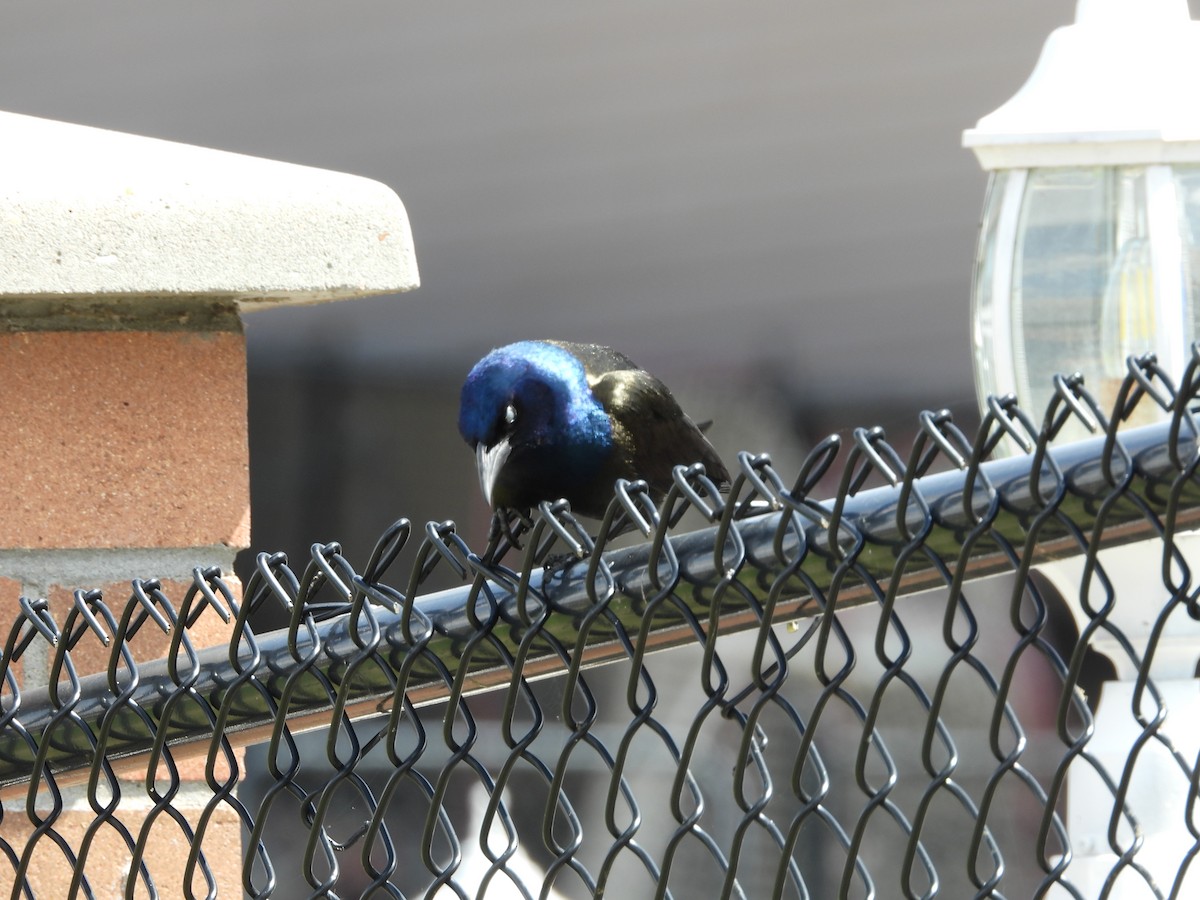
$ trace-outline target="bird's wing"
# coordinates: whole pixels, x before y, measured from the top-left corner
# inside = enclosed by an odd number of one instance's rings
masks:
[[[670,485],[673,466],[702,462],[709,477],[719,484],[728,482],[729,476],[718,454],[693,421],[687,417],[663,382],[643,370],[634,368],[608,372],[597,378],[592,386],[592,393],[609,414],[615,425],[615,439],[631,469],[658,491],[665,491]]]

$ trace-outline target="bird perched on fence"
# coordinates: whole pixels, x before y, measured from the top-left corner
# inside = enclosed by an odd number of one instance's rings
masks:
[[[730,478],[718,454],[697,425],[684,412],[664,384],[617,351],[601,345],[526,340],[492,350],[472,368],[462,389],[458,425],[463,439],[475,449],[481,488],[493,509],[529,509],[544,500],[568,499],[573,512],[596,518],[603,517],[617,478],[644,479],[657,500],[671,487],[673,466],[701,462],[709,478],[721,486]]]

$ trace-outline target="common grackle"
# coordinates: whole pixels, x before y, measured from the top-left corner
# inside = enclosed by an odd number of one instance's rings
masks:
[[[494,509],[529,509],[541,501],[567,498],[573,512],[600,519],[612,497],[616,478],[645,479],[657,500],[670,488],[673,466],[701,462],[708,477],[721,486],[730,479],[724,464],[699,427],[683,411],[664,384],[617,351],[601,345],[550,341],[521,341],[491,351],[472,368],[462,389],[458,426],[463,439],[476,450],[479,479],[485,498]]]

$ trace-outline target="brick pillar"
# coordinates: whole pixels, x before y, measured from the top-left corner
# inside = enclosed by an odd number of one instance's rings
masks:
[[[118,618],[137,579],[161,578],[163,591],[178,609],[196,566],[219,566],[232,583],[232,558],[250,539],[245,344],[240,314],[252,308],[404,291],[418,285],[407,215],[394,191],[357,177],[0,112],[0,420],[5,426],[0,452],[0,622],[5,637],[18,613],[18,597],[46,598],[55,622],[64,623],[76,589],[98,589]],[[241,834],[236,815],[222,810],[210,821],[203,843],[222,896],[241,896]],[[131,855],[114,830],[105,827],[90,842],[81,865],[98,897],[122,893]],[[176,827],[152,832],[145,860],[162,895],[178,895],[186,848]],[[58,846],[44,837],[31,847],[30,885],[38,896],[64,896],[72,875]],[[77,853],[94,818],[83,788],[69,788],[54,829]],[[21,857],[33,831],[21,794],[5,795],[0,836]],[[53,648],[36,640],[15,669],[24,692],[46,684]],[[185,785],[174,805],[193,822],[209,797],[200,759],[184,769]],[[149,806],[135,764],[119,819],[136,836]],[[88,635],[70,653],[81,676],[105,669],[111,650]],[[226,643],[230,627],[208,612],[189,633],[197,647]],[[147,625],[132,644],[138,659],[162,657],[170,638]],[[0,895],[13,890],[13,866],[0,857]]]

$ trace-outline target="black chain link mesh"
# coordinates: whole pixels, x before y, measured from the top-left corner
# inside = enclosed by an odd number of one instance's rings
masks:
[[[483,553],[472,552],[450,523],[393,524],[360,570],[333,544],[319,544],[299,569],[280,554],[261,554],[239,601],[216,570],[197,570],[187,594],[172,601],[155,580],[134,582],[129,600],[79,590],[72,610],[57,622],[45,600],[24,599],[0,660],[4,688],[0,733],[0,844],[13,894],[34,895],[39,867],[67,867],[82,895],[106,895],[87,878],[89,853],[125,854],[127,896],[215,896],[214,863],[232,850],[208,840],[216,821],[241,821],[242,888],[249,897],[933,897],[1092,896],[1085,857],[1101,860],[1106,887],[1134,885],[1148,896],[1195,896],[1197,748],[1173,744],[1164,690],[1150,668],[1166,639],[1199,615],[1198,590],[1179,538],[1200,517],[1199,444],[1193,416],[1200,369],[1197,354],[1177,389],[1149,356],[1132,361],[1109,414],[1075,377],[1063,378],[1039,428],[1009,398],[993,401],[973,441],[944,412],[921,414],[917,440],[905,458],[875,428],[821,443],[789,483],[764,456],[741,454],[729,494],[721,495],[698,467],[677,469],[676,486],[658,509],[639,483],[622,483],[596,539],[559,504],[498,530]],[[1171,827],[1186,849],[1165,864],[1150,853],[1139,811],[1137,764],[1155,754],[1169,761],[1157,787],[1183,810]],[[1131,675],[1131,698],[1118,713],[1135,736],[1120,760],[1098,751],[1096,701],[1109,659]],[[1127,634],[1118,620],[1118,576],[1100,549],[1139,544],[1145,635]],[[1106,814],[1099,848],[1073,838],[1066,784],[1084,769]],[[71,653],[88,632],[108,644],[108,671],[80,678]],[[196,650],[188,634],[201,615],[233,620],[230,646]],[[163,828],[179,837],[181,875],[169,880],[146,849]],[[50,689],[21,691],[16,672],[35,647],[50,657]],[[142,627],[171,634],[167,658],[138,663],[128,646]],[[1046,571],[1072,558],[1079,564],[1077,618]],[[288,628],[256,635],[250,615],[268,606],[286,613]],[[430,573],[448,566],[463,578],[462,588],[423,594]],[[1054,440],[1070,418],[1089,424],[1094,440],[1058,446]],[[1144,428],[1117,428],[1151,405],[1165,420]],[[203,790],[179,775],[187,759],[203,761]],[[1024,452],[991,460],[1001,439],[1018,443]],[[838,485],[832,501],[811,496],[832,478]]]

